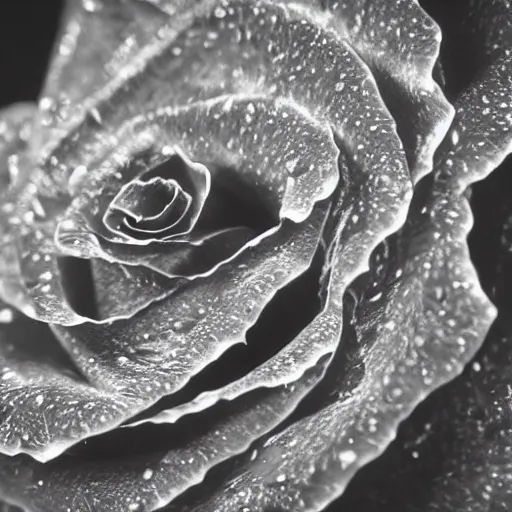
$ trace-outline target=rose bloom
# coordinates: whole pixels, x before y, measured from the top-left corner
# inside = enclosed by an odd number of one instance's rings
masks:
[[[512,14],[507,0],[353,0],[85,0],[67,5],[38,104],[16,104],[0,111],[0,495],[6,509],[38,512],[141,511],[276,512],[322,511],[506,511],[512,509],[512,303],[512,193],[508,154],[512,145]]]

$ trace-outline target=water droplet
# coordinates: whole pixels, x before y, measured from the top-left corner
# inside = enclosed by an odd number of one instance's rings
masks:
[[[350,465],[354,463],[357,458],[357,454],[352,450],[346,450],[339,453],[338,458],[342,464],[342,467],[345,468]]]
[[[5,324],[10,323],[14,320],[14,315],[12,310],[8,308],[7,308],[0,310],[0,323],[4,323]]]

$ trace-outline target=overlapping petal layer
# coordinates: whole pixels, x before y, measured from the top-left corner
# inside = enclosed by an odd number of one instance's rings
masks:
[[[437,159],[433,180],[426,180],[418,187],[406,224],[376,255],[374,267],[352,289],[355,303],[349,327],[342,337],[338,366],[334,358],[324,379],[311,394],[311,403],[305,406],[307,416],[256,446],[257,456],[240,461],[223,487],[213,478],[214,487],[197,490],[195,494],[168,510],[230,510],[245,506],[251,510],[321,510],[342,492],[350,479],[360,467],[381,453],[395,435],[397,425],[426,394],[462,371],[464,365],[475,354],[495,316],[495,310],[481,289],[470,261],[466,244],[471,218],[467,202],[462,193],[466,186],[492,170],[510,150],[509,123],[502,122],[508,114],[496,111],[484,132],[478,122],[479,103],[471,101],[480,84],[475,84],[474,88],[461,97],[459,111],[450,134]],[[493,81],[496,93],[509,82],[508,68],[489,68],[490,77],[497,73],[501,79]],[[476,159],[470,150],[478,147],[487,158]],[[453,133],[462,133],[455,143]],[[259,460],[265,472],[257,471]]]
[[[451,512],[464,507],[467,511],[489,510],[506,511],[510,505],[512,475],[510,462],[511,408],[511,383],[510,288],[511,265],[510,256],[510,159],[482,183],[473,187],[472,203],[476,208],[475,226],[470,239],[470,245],[485,289],[499,310],[498,317],[487,336],[484,344],[462,374],[446,386],[426,398],[401,426],[396,439],[380,457],[362,470],[348,486],[343,496],[332,505],[333,511],[343,508],[366,510],[370,512],[389,510],[404,512],[441,508]],[[487,240],[485,256],[480,253],[482,249],[477,241]]]
[[[464,243],[471,221],[463,191],[496,164],[492,150],[481,165],[467,158],[484,152],[460,110],[436,158],[435,176],[427,177],[434,151],[447,131],[453,113],[432,76],[439,45],[439,30],[415,2],[323,3],[253,1],[139,2],[127,0],[72,7],[43,101],[42,125],[29,142],[31,159],[19,160],[26,181],[8,191],[5,215],[1,217],[5,242],[0,259],[6,270],[0,289],[7,321],[2,340],[0,480],[5,499],[31,510],[101,509],[106,510],[320,510],[341,493],[357,469],[384,450],[401,421],[426,394],[458,374],[479,345],[495,313],[480,288]],[[180,403],[179,397],[193,379],[245,338],[275,298],[320,261],[318,287],[320,310],[293,339],[246,375]],[[214,195],[227,183],[235,184],[234,196],[249,188],[272,222],[263,228],[253,223],[214,224],[224,216]],[[73,272],[88,260],[94,300],[84,306],[76,301]],[[207,179],[190,194],[172,168],[163,169],[177,153],[193,177],[194,165]],[[118,436],[135,450],[98,457],[93,448]],[[40,354],[36,340],[37,320],[52,325],[45,333],[48,354]],[[95,62],[95,73],[74,81],[73,67]],[[484,134],[495,146],[501,142],[500,124]],[[158,400],[177,395],[175,407],[159,407]],[[102,41],[87,50],[80,45],[94,34]],[[13,312],[11,304],[30,317]]]
[[[333,511],[344,507],[368,510],[393,510],[398,512],[416,510],[509,510],[511,501],[510,440],[510,304],[510,156],[512,136],[510,93],[510,23],[502,21],[510,19],[510,9],[505,1],[473,2],[470,9],[459,13],[464,22],[459,27],[447,28],[447,70],[451,60],[461,61],[471,44],[475,49],[458,74],[451,73],[449,85],[452,90],[460,91],[456,103],[459,121],[455,137],[457,144],[456,158],[446,162],[445,173],[455,174],[453,169],[463,170],[462,183],[467,184],[467,172],[486,179],[472,187],[471,202],[475,218],[475,225],[469,237],[469,246],[484,289],[498,309],[498,317],[481,348],[461,376],[425,400],[399,429],[397,438],[381,457],[362,471],[333,506]],[[443,8],[432,3],[433,13]]]

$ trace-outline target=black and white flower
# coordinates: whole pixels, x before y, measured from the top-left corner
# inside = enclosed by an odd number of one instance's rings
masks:
[[[486,503],[510,504],[510,412],[508,290],[511,210],[501,170],[473,188],[503,162],[511,147],[512,87],[510,8],[505,0],[470,1],[462,8],[404,0],[341,1],[285,0],[107,0],[69,3],[39,105],[16,105],[0,113],[0,496],[29,511],[317,511],[332,505],[335,510],[481,510]],[[447,34],[443,49],[469,39],[476,49],[473,61],[457,72],[457,53],[440,53],[441,33]],[[488,229],[494,240],[470,255],[467,240],[473,217],[474,208],[477,237]],[[494,470],[477,472],[487,445],[474,438],[485,429]],[[441,470],[427,458],[438,448],[443,454]],[[458,26],[447,22],[450,9],[458,16]],[[501,313],[476,358],[497,311]],[[484,203],[497,197],[489,215]]]

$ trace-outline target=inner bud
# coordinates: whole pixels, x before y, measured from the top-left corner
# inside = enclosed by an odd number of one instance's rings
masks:
[[[147,234],[162,235],[176,227],[186,214],[192,202],[192,196],[184,191],[175,180],[166,180],[158,176],[146,182],[138,180],[134,180],[125,186],[111,204],[112,214],[108,220],[112,228],[130,232],[134,236]]]
[[[130,242],[149,242],[155,240],[164,240],[189,233],[193,228],[200,214],[210,189],[210,174],[206,166],[190,161],[180,150],[176,149],[169,159],[144,173],[123,186],[106,211],[103,220],[106,227],[112,232]]]

